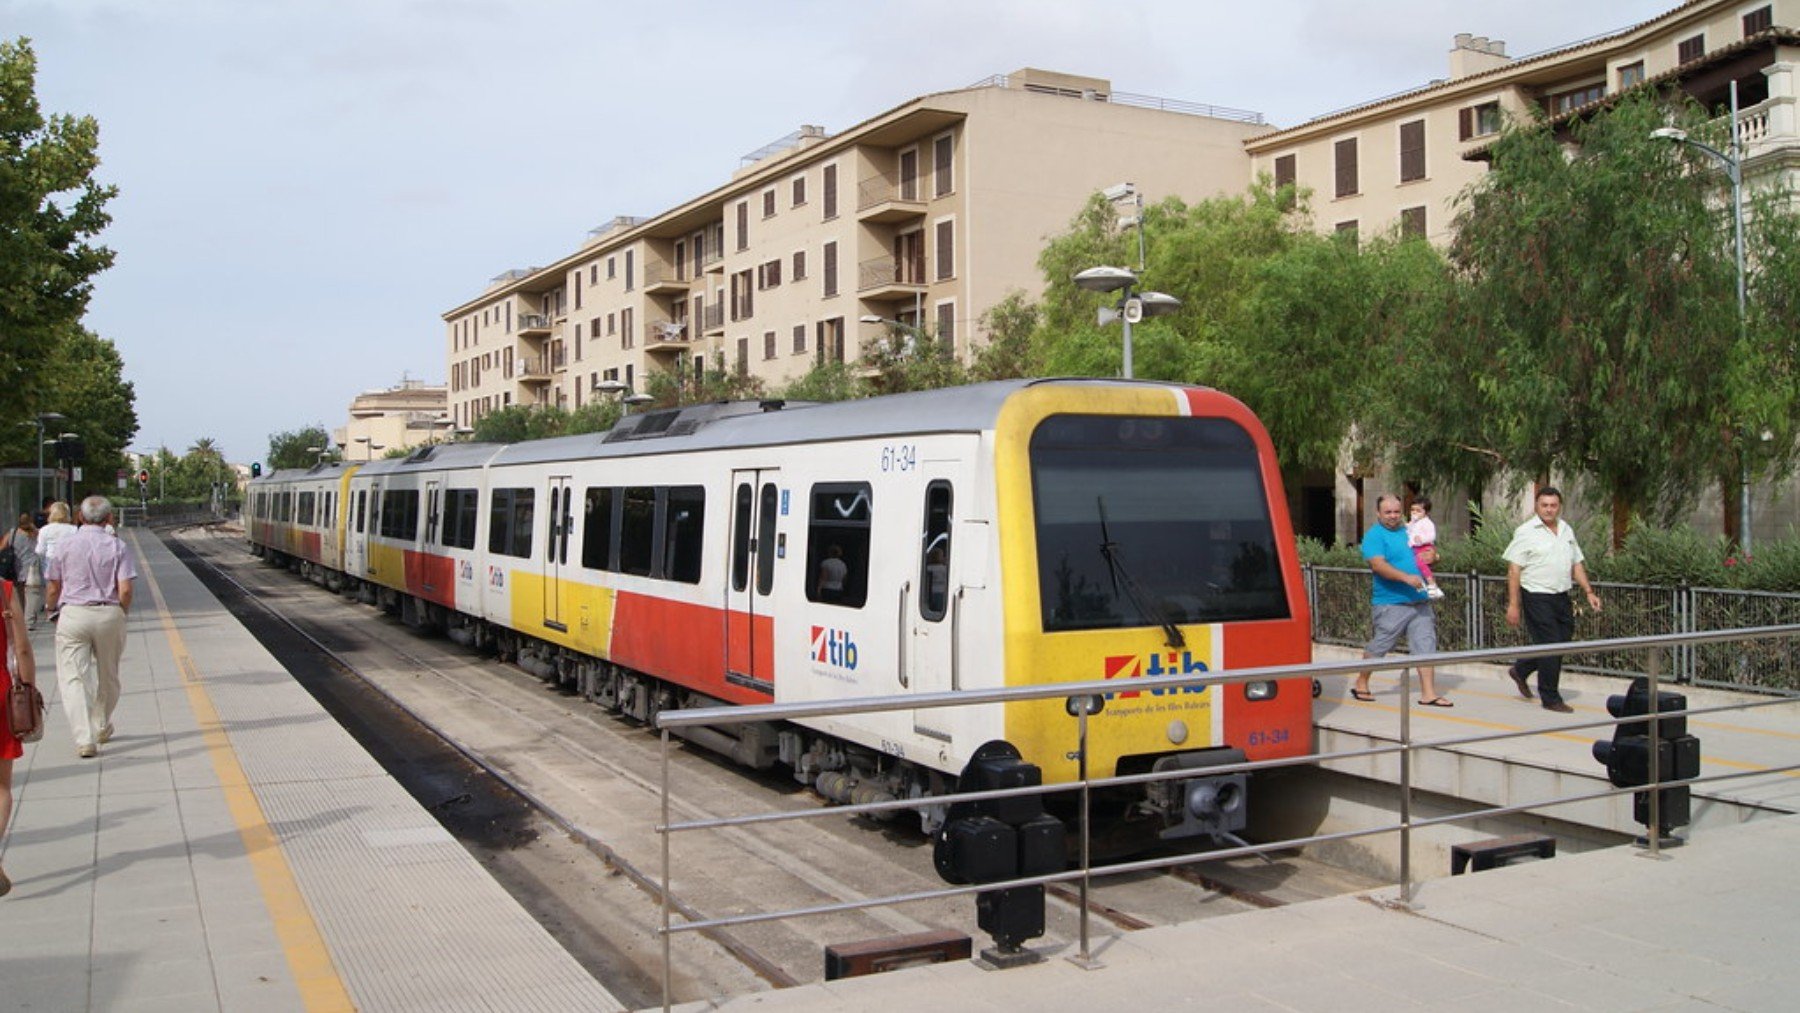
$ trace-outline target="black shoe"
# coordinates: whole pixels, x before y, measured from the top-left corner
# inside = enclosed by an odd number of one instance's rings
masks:
[[[1527,676],[1519,671],[1516,667],[1509,667],[1508,674],[1515,685],[1521,697],[1526,700],[1533,700],[1535,697],[1527,682]]]
[[[1573,713],[1573,709],[1570,705],[1560,700],[1543,703],[1544,709],[1554,712],[1566,714]]]

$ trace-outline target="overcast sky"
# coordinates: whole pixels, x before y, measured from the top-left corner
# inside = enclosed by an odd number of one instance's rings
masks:
[[[1489,35],[1523,56],[1629,26],[1677,5],[1677,0],[1516,0],[1503,4],[1442,0],[1213,2],[1209,0],[971,0],[617,3],[606,0],[0,0],[0,36],[31,38],[39,60],[38,96],[45,112],[94,115],[101,125],[101,179],[120,188],[103,241],[117,252],[117,265],[98,279],[87,324],[119,347],[137,394],[138,449],[185,448],[210,436],[238,463],[262,459],[270,434],[313,424],[340,427],[355,394],[411,378],[442,383],[446,368],[442,312],[478,294],[502,270],[546,264],[576,249],[589,229],[621,214],[654,215],[724,183],[742,155],[809,123],[836,132],[911,98],[1029,66],[1111,79],[1117,91],[1255,110],[1280,127],[1445,77],[1453,34]]]

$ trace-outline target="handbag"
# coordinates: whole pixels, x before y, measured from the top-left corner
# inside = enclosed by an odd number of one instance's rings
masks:
[[[36,685],[14,680],[7,694],[5,711],[7,724],[13,736],[22,742],[36,742],[42,738],[44,731],[45,700]]]

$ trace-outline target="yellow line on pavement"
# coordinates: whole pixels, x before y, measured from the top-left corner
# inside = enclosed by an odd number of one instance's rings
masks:
[[[141,575],[156,598],[159,615],[200,732],[274,926],[306,1009],[318,1011],[352,1011],[356,1008],[336,969],[307,903],[299,889],[276,834],[272,830],[246,776],[192,658],[188,652],[154,574],[146,564],[141,566]],[[140,563],[146,559],[134,532],[129,533]]]

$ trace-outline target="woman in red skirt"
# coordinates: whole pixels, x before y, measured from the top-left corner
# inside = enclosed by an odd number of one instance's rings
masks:
[[[0,688],[9,693],[13,677],[27,684],[34,684],[36,678],[34,657],[21,614],[15,606],[14,586],[11,581],[0,581],[0,602],[4,602],[0,617],[0,661],[10,662],[4,665],[6,677]],[[0,839],[4,837],[13,810],[12,779],[13,761],[23,756],[23,745],[12,733],[9,725],[0,722]],[[0,897],[11,891],[11,882],[0,868]]]

